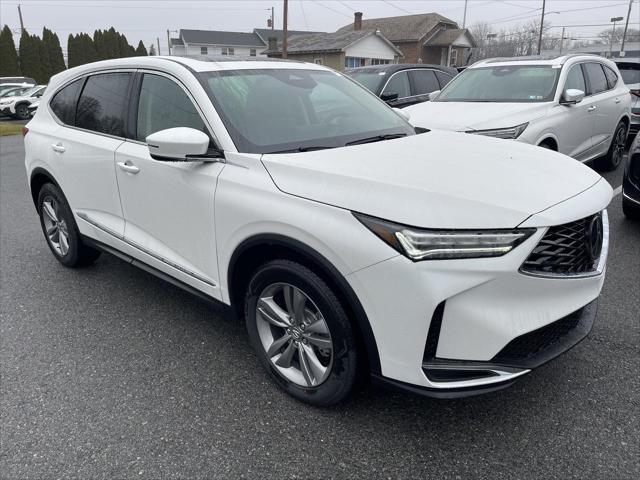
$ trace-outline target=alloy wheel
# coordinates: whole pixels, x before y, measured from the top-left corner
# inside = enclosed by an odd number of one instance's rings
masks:
[[[301,387],[316,387],[324,382],[330,374],[333,361],[333,344],[327,323],[322,313],[308,295],[299,288],[285,283],[275,283],[266,287],[259,296],[256,308],[256,319],[259,338],[269,360],[277,372],[287,380]]]
[[[612,163],[616,168],[622,159],[623,158],[626,140],[626,129],[623,125],[617,132],[614,141],[612,156]]]
[[[63,218],[61,209],[58,201],[51,196],[47,196],[43,199],[42,208],[43,221],[45,228],[47,239],[54,250],[57,254],[63,257],[66,255],[69,249],[69,235],[67,222]]]

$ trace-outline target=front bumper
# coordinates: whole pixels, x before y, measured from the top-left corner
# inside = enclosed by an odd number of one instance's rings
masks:
[[[377,382],[392,383],[396,389],[405,384],[429,396],[465,396],[490,391],[505,385],[574,346],[589,333],[596,314],[596,302],[604,281],[604,269],[590,276],[540,277],[519,272],[520,267],[548,229],[539,227],[537,232],[510,253],[502,257],[481,259],[428,261],[414,263],[401,255],[350,274],[347,278],[361,301],[370,321],[379,352],[381,372],[375,372]],[[545,212],[543,218],[564,216],[566,205],[562,212]],[[533,216],[526,223],[535,224],[539,216]],[[606,258],[606,245],[601,254]],[[610,199],[610,187],[605,203]]]
[[[0,115],[8,116],[13,115],[13,111],[12,113],[10,107],[6,106],[8,107],[0,107]]]

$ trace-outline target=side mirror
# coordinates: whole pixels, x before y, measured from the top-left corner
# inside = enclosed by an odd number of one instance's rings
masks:
[[[393,108],[394,111],[402,117],[408,122],[410,119],[410,114],[407,112],[401,109],[395,108]]]
[[[436,99],[439,94],[440,94],[441,90],[437,90],[430,93],[429,93],[428,97],[430,101],[432,101]]]
[[[380,98],[384,101],[388,103],[394,101],[398,99],[399,95],[396,93],[382,93],[380,96]]]
[[[201,131],[191,128],[181,127],[162,130],[154,133],[146,137],[146,140],[150,155],[153,159],[161,161],[202,161],[207,154],[209,143],[209,137]]]
[[[579,103],[585,97],[585,92],[581,90],[577,89],[566,89],[563,94],[560,103],[566,105],[571,105]]]

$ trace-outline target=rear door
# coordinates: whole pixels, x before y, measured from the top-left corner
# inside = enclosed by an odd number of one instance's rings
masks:
[[[50,103],[50,107],[60,125],[51,137],[50,148],[51,164],[56,165],[56,175],[64,193],[75,214],[79,218],[78,225],[82,232],[109,243],[110,237],[123,237],[124,223],[113,163],[116,149],[124,142],[125,114],[130,85],[133,75],[130,70],[95,74],[70,83],[55,94]]]
[[[593,154],[605,153],[608,147],[619,118],[618,112],[620,108],[621,99],[616,90],[610,87],[602,64],[595,62],[589,62],[584,64],[584,70],[587,78],[589,91],[590,112],[592,119],[594,132],[593,137]]]
[[[382,90],[381,96],[384,100],[384,95],[397,95],[397,99],[386,102],[393,107],[400,107],[408,105],[408,99],[411,95],[411,86],[408,73],[407,71],[402,71],[394,73],[390,76]]]
[[[219,298],[218,277],[214,222],[214,197],[217,178],[225,163],[203,162],[176,162],[158,161],[151,158],[145,138],[158,131],[175,127],[192,127],[211,135],[201,110],[183,84],[171,76],[158,72],[138,72],[132,104],[130,138],[119,147],[115,156],[115,167],[125,221],[124,239],[134,250],[134,254],[144,262],[212,296]]]

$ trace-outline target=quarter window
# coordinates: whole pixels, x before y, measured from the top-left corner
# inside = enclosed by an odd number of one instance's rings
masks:
[[[565,84],[565,91],[568,89],[576,89],[586,93],[587,90],[583,73],[580,63],[576,65],[573,65],[569,71]]]
[[[75,124],[76,106],[80,91],[84,82],[84,77],[71,83],[60,90],[54,95],[50,103],[51,110],[61,122],[67,125],[74,126]]]
[[[390,79],[383,91],[382,94],[397,94],[398,98],[402,98],[410,96],[410,87],[408,74],[405,70],[405,72],[399,72],[393,75]]]
[[[142,82],[138,107],[136,135],[137,140],[144,141],[148,135],[161,130],[177,127],[189,127],[208,133],[203,121],[192,102],[182,88],[173,81],[163,76],[149,74],[145,74]]]
[[[609,88],[611,89],[615,88],[616,85],[618,80],[618,75],[610,68],[606,66],[603,66],[606,78],[607,78]]]
[[[109,73],[90,76],[87,80],[78,103],[76,117],[76,126],[89,130],[117,136],[124,136],[125,112],[129,86],[131,78],[131,73]]]
[[[418,70],[410,71],[411,79],[413,83],[413,95],[424,95],[440,89],[439,84],[433,71],[425,69],[426,70]]]
[[[439,82],[441,88],[443,87],[453,79],[453,77],[452,76],[445,73],[444,72],[436,71],[435,74]]]
[[[606,77],[601,65],[598,63],[587,63],[584,65],[586,70],[586,74],[589,80],[590,88],[590,94],[597,94],[608,90],[608,86]]]

